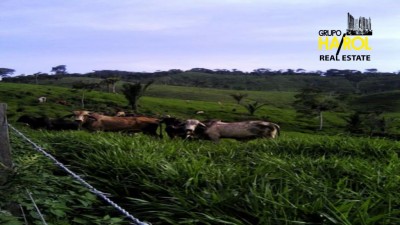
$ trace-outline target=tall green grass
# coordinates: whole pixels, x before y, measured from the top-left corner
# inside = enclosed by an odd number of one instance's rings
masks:
[[[10,139],[12,150],[13,161],[12,176],[9,176],[7,182],[0,185],[0,224],[9,225],[38,224],[43,224],[37,211],[34,206],[35,203],[47,224],[62,225],[76,224],[89,225],[116,224],[121,225],[130,223],[122,217],[122,215],[109,205],[103,202],[81,184],[55,165],[47,158],[43,155],[35,151],[31,145],[27,143],[13,132],[10,132]],[[33,202],[27,193],[31,192]]]
[[[384,139],[352,138],[341,136],[323,136],[294,133],[286,133],[276,140],[256,140],[244,143],[231,140],[224,140],[219,144],[203,141],[160,140],[141,135],[130,136],[113,133],[89,133],[81,132],[46,132],[32,133],[35,139],[42,141],[49,150],[104,191],[111,194],[120,203],[140,218],[156,224],[393,224],[400,223],[400,193],[398,189],[400,182],[400,163],[398,157],[400,143]]]

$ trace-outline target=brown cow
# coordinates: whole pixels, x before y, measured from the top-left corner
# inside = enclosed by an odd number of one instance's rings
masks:
[[[143,116],[133,117],[118,117],[101,115],[97,113],[93,113],[88,111],[74,111],[73,113],[75,116],[75,120],[81,123],[82,127],[86,128],[93,131],[120,131],[134,133],[142,132],[153,136],[157,136],[157,130],[160,123],[159,119],[155,118],[147,117]],[[162,135],[160,131],[160,138]]]
[[[257,138],[274,138],[278,136],[280,132],[280,128],[277,124],[269,122],[263,121],[251,121],[235,122],[229,123],[218,121],[213,121],[208,124],[207,125],[199,121],[194,119],[190,119],[185,122],[185,129],[187,133],[187,137],[192,137],[196,135],[195,132],[197,127],[204,127],[204,136],[216,142],[218,142],[220,138],[232,138],[238,140],[249,140]]]

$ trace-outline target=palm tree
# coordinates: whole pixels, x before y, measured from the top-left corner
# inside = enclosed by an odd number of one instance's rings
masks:
[[[240,105],[240,103],[243,99],[243,98],[247,97],[247,94],[239,93],[235,93],[237,94],[230,94],[230,96],[234,98],[238,105],[239,103]]]
[[[248,103],[247,105],[243,105],[248,111],[251,116],[254,115],[255,112],[262,107],[266,105],[267,104],[260,104],[256,101],[252,103]]]
[[[122,91],[124,95],[129,102],[131,106],[133,111],[136,113],[138,113],[138,102],[139,100],[143,95],[149,86],[154,83],[154,80],[152,80],[143,85],[139,82],[131,84],[129,83],[125,83],[123,86],[123,87]]]

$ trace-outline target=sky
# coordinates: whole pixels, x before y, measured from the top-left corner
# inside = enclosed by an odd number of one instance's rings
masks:
[[[93,0],[0,0],[0,68],[8,68],[16,70],[14,75],[38,73],[50,73],[52,67],[65,64],[69,73],[86,73],[95,70],[116,70],[142,72],[152,72],[158,70],[202,68],[213,69],[236,69],[249,72],[258,68],[268,68],[273,70],[302,68],[308,71],[334,69],[351,69],[363,71],[369,68],[375,68],[384,72],[396,72],[400,70],[400,1],[396,0],[339,0],[333,1],[295,0],[291,1],[275,0]],[[347,12],[349,12],[356,18],[362,16],[371,18],[373,33],[369,38],[370,51],[347,51],[340,54],[371,54],[371,61],[354,62],[320,61],[319,55],[335,54],[336,51],[318,51],[318,42],[319,30],[347,30]]]

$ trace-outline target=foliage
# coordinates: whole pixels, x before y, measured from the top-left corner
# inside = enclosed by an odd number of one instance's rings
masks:
[[[4,68],[0,68],[0,77],[6,77],[12,75],[15,71],[14,69]]]
[[[248,94],[242,93],[233,93],[235,94],[230,94],[231,97],[235,100],[237,104],[240,104],[243,99],[244,98],[248,96]]]
[[[282,126],[282,135],[278,139],[243,142],[224,140],[218,145],[204,141],[160,140],[141,135],[125,135],[117,133],[88,133],[83,131],[55,132],[22,130],[75,171],[85,175],[85,179],[105,193],[110,193],[114,200],[142,220],[147,220],[155,224],[393,224],[399,224],[399,175],[400,163],[398,157],[400,147],[398,142],[384,139],[352,137],[343,133],[347,122],[341,117],[349,113],[324,112],[327,131],[338,135],[326,135],[304,134],[312,121],[307,118],[303,121],[296,119],[295,112],[290,106],[295,99],[293,92],[262,92],[248,91],[250,98],[265,102],[268,94],[268,105],[258,110],[254,116],[247,116],[244,108],[232,111],[237,105],[229,95],[232,91],[161,85],[154,85],[142,99],[141,112],[158,114],[169,113],[184,118],[195,116],[200,119],[220,118],[226,120],[237,120],[262,118],[267,117]],[[12,149],[22,149],[21,154],[15,156],[20,162],[17,168],[26,165],[26,170],[21,169],[13,181],[16,189],[6,192],[7,196],[0,194],[0,209],[9,201],[22,202],[25,208],[32,208],[23,187],[28,187],[52,224],[124,224],[118,214],[87,195],[80,185],[70,180],[41,157],[27,153],[29,147],[20,145],[18,140],[13,140]],[[9,120],[14,121],[22,114],[36,115],[42,113],[52,116],[62,116],[79,107],[80,93],[76,90],[54,86],[15,84],[1,82],[0,87],[0,100],[9,103]],[[92,91],[87,93],[89,109],[103,112],[128,104],[122,95]],[[361,123],[384,119],[387,125],[398,115],[393,105],[391,114],[361,115]],[[396,104],[397,92],[383,93],[369,102],[356,99],[361,108],[382,99]],[[55,81],[68,87],[78,79],[97,82],[101,79],[68,77]],[[50,96],[45,105],[36,103],[37,96]],[[61,98],[71,102],[71,106],[57,105],[54,101]],[[0,211],[0,219],[15,220],[8,212]],[[206,115],[193,115],[194,110],[204,110]],[[330,97],[322,93],[317,93],[315,99]],[[38,223],[36,215],[31,215],[30,221]],[[297,129],[303,133],[289,132]],[[224,105],[218,105],[216,101],[222,101]]]
[[[382,114],[384,113],[379,111],[371,112],[361,112],[357,111],[347,116],[349,117],[344,117],[347,123],[346,128],[349,132],[357,134],[366,134],[370,136],[386,136],[386,134],[390,133],[394,119],[392,118],[386,118]]]
[[[72,87],[76,89],[80,89],[82,90],[81,103],[81,107],[84,108],[85,108],[85,90],[91,91],[99,87],[101,85],[98,83],[87,83],[80,81],[73,84]]]
[[[218,145],[205,141],[191,142],[175,140],[160,140],[141,135],[128,136],[115,133],[45,132],[34,134],[35,138],[46,142],[53,153],[68,163],[73,169],[85,174],[89,180],[117,198],[126,209],[134,211],[136,216],[155,224],[175,224],[179,223],[198,224],[288,224],[296,223],[305,224],[395,224],[400,222],[399,215],[400,196],[398,191],[400,162],[397,156],[400,148],[399,143],[393,141],[367,138],[351,138],[343,136],[310,135],[286,132],[276,140],[256,140],[245,143],[225,139]]]
[[[350,74],[345,75],[345,78],[351,82],[354,86],[355,88],[355,92],[358,93],[360,92],[359,83],[365,79],[366,79],[366,76],[360,74],[362,73],[358,71],[358,73]]]
[[[266,105],[267,104],[259,104],[259,102],[255,101],[255,102],[242,105],[246,108],[247,112],[248,110],[249,115],[253,116],[256,111],[262,107]]]
[[[121,81],[130,82],[140,82],[144,83],[150,80],[155,80],[156,84],[184,86],[193,86],[234,90],[282,91],[294,91],[311,86],[318,87],[327,92],[346,93],[359,93],[363,94],[397,90],[400,88],[400,76],[395,73],[388,73],[375,71],[371,72],[367,71],[363,72],[355,70],[346,70],[332,69],[325,71],[305,71],[301,69],[274,70],[262,68],[249,72],[245,72],[234,69],[230,70],[222,69],[212,70],[201,68],[195,68],[185,71],[174,69],[166,71],[157,71],[153,73],[143,72],[133,72],[113,70],[105,70],[95,71],[84,74],[64,74],[62,77],[104,79],[112,77],[119,77]],[[7,77],[5,80],[9,82],[23,82],[34,83],[34,75],[27,76]],[[46,79],[51,81],[57,77],[42,74],[39,79]],[[357,79],[364,78],[361,80]]]
[[[320,130],[322,130],[323,124],[323,117],[322,112],[331,110],[338,107],[338,102],[331,96],[323,94],[321,90],[314,88],[303,88],[299,94],[295,95],[296,100],[294,101],[293,105],[297,112],[301,115],[306,117],[319,116],[320,120]]]
[[[192,118],[205,119],[221,119],[225,121],[256,120],[266,120],[278,123],[284,131],[290,131],[313,132],[319,124],[319,120],[312,120],[308,117],[296,118],[296,113],[291,106],[295,100],[293,92],[272,92],[246,91],[250,99],[268,104],[258,110],[250,117],[247,110],[243,107],[239,107],[229,95],[231,91],[225,90],[159,85],[153,84],[141,99],[141,113],[156,116],[169,115],[183,119]],[[35,85],[19,84],[0,82],[0,101],[7,103],[9,108],[8,115],[9,120],[14,121],[20,116],[24,114],[35,116],[47,116],[51,118],[63,117],[82,107],[81,100],[84,91],[47,85]],[[366,98],[350,98],[339,100],[343,103],[350,101],[350,105],[362,110],[374,105],[378,108],[386,109],[382,115],[391,123],[386,135],[399,134],[400,120],[391,120],[399,116],[398,111],[400,103],[397,92],[388,92],[380,95],[373,95],[368,102]],[[111,94],[95,90],[89,92],[85,90],[85,109],[110,115],[114,115],[117,110],[130,111],[129,103],[122,94]],[[333,133],[345,132],[346,121],[342,117],[347,116],[350,112],[336,110],[324,112],[324,133]],[[69,87],[79,79],[63,78],[56,81],[58,85]],[[99,83],[101,79],[81,78],[83,83]],[[41,96],[48,96],[46,104],[38,104],[37,99]],[[56,100],[65,100],[69,105],[59,105]],[[202,109],[206,114],[197,115],[193,113]],[[390,104],[390,107],[382,108],[384,104]]]
[[[123,89],[122,92],[130,104],[132,108],[133,111],[137,113],[138,111],[138,102],[139,100],[143,95],[147,89],[154,81],[150,81],[143,85],[140,82],[132,84],[126,83],[123,85]]]
[[[41,213],[48,224],[78,224],[89,225],[112,224],[129,224],[111,207],[102,203],[96,196],[91,193],[77,181],[66,175],[66,173],[53,165],[48,158],[36,152],[12,132],[10,136],[15,166],[14,169],[14,175],[5,186],[1,187],[2,191],[0,195],[0,209],[7,209],[11,203],[17,206],[13,216],[9,211],[0,211],[0,224],[16,225],[25,224],[20,206],[25,214],[28,224],[42,224],[37,211],[35,209],[33,203],[28,194],[30,192]]]
[[[66,65],[57,65],[59,66],[52,67],[51,72],[54,72],[56,76],[57,75],[63,75],[67,74]]]
[[[107,86],[108,92],[116,93],[116,83],[121,79],[117,77],[108,77],[110,78],[106,78],[99,83],[101,84],[105,84]]]

